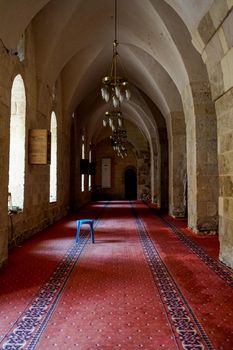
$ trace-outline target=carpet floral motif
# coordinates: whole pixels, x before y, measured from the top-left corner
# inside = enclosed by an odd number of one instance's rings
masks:
[[[201,350],[206,349],[210,350],[214,349],[209,339],[202,326],[188,304],[163,262],[154,244],[150,238],[144,225],[137,213],[134,207],[132,207],[138,229],[138,232],[144,252],[147,261],[156,285],[159,291],[165,309],[174,332],[177,343],[178,349],[192,350],[190,349]]]

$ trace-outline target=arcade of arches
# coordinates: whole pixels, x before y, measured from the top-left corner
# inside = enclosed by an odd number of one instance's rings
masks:
[[[30,1],[0,1],[1,20],[0,25],[0,192],[0,266],[7,261],[9,248],[17,238],[25,239],[66,215],[69,210],[78,208],[94,198],[124,199],[126,195],[149,200],[166,209],[173,216],[187,216],[188,226],[198,234],[207,233],[218,234],[220,243],[220,260],[233,268],[233,0],[118,0],[118,26],[119,52],[129,80],[132,95],[130,101],[121,104],[127,136],[127,157],[122,159],[115,155],[110,142],[110,129],[102,127],[102,120],[107,107],[100,94],[101,80],[108,72],[111,60],[114,22],[114,2],[109,0],[46,0]],[[33,164],[29,158],[30,147],[28,134],[30,129],[51,130],[53,157],[51,164]],[[80,175],[80,160],[83,151],[86,160],[90,153],[96,169],[95,175]],[[110,159],[110,186],[104,189],[101,168],[103,159]],[[125,189],[126,174],[132,175],[137,186],[127,195]],[[22,189],[21,205],[17,203],[12,183],[13,175],[13,183],[20,182],[17,187]],[[23,146],[22,155],[13,155],[13,144]],[[14,156],[19,164],[17,170],[12,170]],[[10,205],[16,212],[9,212],[9,191],[12,197]],[[19,131],[15,136],[11,125],[15,123]],[[16,172],[21,168],[24,176]]]

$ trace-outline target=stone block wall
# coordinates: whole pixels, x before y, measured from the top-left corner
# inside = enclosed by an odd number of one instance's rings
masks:
[[[186,213],[186,185],[187,177],[186,162],[187,164],[186,155],[186,131],[185,127],[184,114],[181,112],[171,112],[172,133],[170,142],[169,163],[169,214],[176,217],[184,217]]]
[[[202,41],[201,47],[199,48],[203,59],[207,67],[211,89],[212,99],[215,103],[217,119],[218,149],[219,190],[219,228],[220,250],[220,257],[223,262],[232,267],[233,267],[233,140],[233,45],[233,0],[215,0],[210,10],[203,19],[198,28],[198,33]],[[215,209],[209,208],[210,212]]]
[[[127,157],[123,159],[117,156],[113,150],[109,138],[108,138],[101,141],[94,149],[94,157],[96,164],[96,174],[94,178],[94,190],[93,194],[95,199],[125,199],[125,190],[124,175],[126,168],[137,168],[137,164],[136,157],[135,153],[129,143],[127,143],[127,149],[128,153]],[[102,178],[101,177],[102,162],[102,158],[111,158],[111,188],[107,189],[102,189],[101,182]]]
[[[216,101],[216,108],[218,119],[218,142],[219,164],[219,179],[220,183],[219,204],[219,212],[220,218],[219,225],[219,229],[221,256],[222,261],[233,267],[233,87]]]
[[[151,200],[151,190],[150,169],[151,166],[150,161],[150,152],[148,151],[141,151],[138,159],[137,160],[137,171],[138,187],[137,185],[138,193],[138,199],[145,200]]]
[[[117,157],[111,146],[110,138],[111,132],[110,128],[102,128],[102,129],[98,137],[93,144],[93,156],[96,163],[96,174],[94,178],[94,198],[97,199],[105,198],[114,199],[125,199],[125,171],[129,169],[135,170],[137,178],[137,199],[151,199],[151,154],[149,149],[147,140],[138,127],[133,123],[128,120],[124,120],[124,127],[127,131],[127,141],[126,145],[127,151],[127,157],[123,159],[119,157]],[[101,166],[102,158],[111,158],[111,189],[102,189],[101,184]]]
[[[52,87],[48,87],[46,83],[38,81],[36,73],[33,38],[30,26],[29,26],[26,33],[26,45],[25,60],[21,61],[16,57],[7,52],[3,45],[0,42],[0,143],[1,147],[0,166],[0,218],[1,222],[0,237],[0,266],[7,262],[9,248],[45,228],[52,223],[62,217],[67,213],[69,204],[69,149],[70,145],[69,124],[69,119],[65,119],[62,110],[62,93],[60,84],[58,81],[56,92],[56,99],[52,100]],[[23,211],[17,214],[8,215],[8,181],[10,126],[11,104],[11,89],[14,78],[17,74],[21,75],[24,82],[26,94],[26,109],[25,176],[24,205]],[[57,201],[53,203],[49,203],[49,179],[50,169],[49,165],[33,165],[28,163],[28,130],[32,128],[50,129],[50,120],[52,111],[54,111],[57,117],[58,143],[58,158],[57,181],[58,186]]]
[[[216,116],[213,102],[211,100],[210,87],[208,82],[205,81],[201,82],[193,82],[187,87],[183,95],[183,100],[186,124],[187,163],[188,199],[188,224],[191,229],[198,233],[216,233],[218,228],[218,214],[217,210],[218,196],[218,175],[217,152],[217,137]]]

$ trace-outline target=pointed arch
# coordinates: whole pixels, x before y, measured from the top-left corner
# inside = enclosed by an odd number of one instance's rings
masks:
[[[89,172],[88,177],[88,191],[91,191],[92,189],[92,176]],[[89,160],[89,164],[91,164],[92,160],[92,151],[91,147],[90,147],[88,155]]]

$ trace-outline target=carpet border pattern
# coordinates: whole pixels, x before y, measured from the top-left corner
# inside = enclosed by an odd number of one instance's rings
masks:
[[[189,249],[197,256],[214,272],[227,284],[232,287],[233,287],[233,274],[230,268],[229,268],[219,261],[211,257],[197,244],[191,239],[186,236],[186,235],[172,223],[154,210],[153,208],[150,208],[156,216],[158,216],[169,228],[185,246]]]
[[[70,277],[89,238],[88,232],[84,232],[80,237],[79,244],[73,243],[68,249],[60,263],[58,265],[56,269],[51,275],[49,279],[42,287],[38,293],[15,322],[11,328],[0,340],[0,350],[19,350],[23,349],[27,350],[31,350],[35,349],[38,342],[50,319],[60,299]],[[105,202],[104,206],[100,211],[95,220],[94,227],[96,227],[102,214],[102,213],[109,203]]]
[[[9,332],[4,337],[1,341],[1,350],[15,350],[26,349],[30,350],[34,349],[54,310],[60,298],[68,280],[80,256],[82,251],[88,240],[88,236],[86,232],[81,238],[79,246],[75,243],[73,243],[66,253],[62,261],[58,265],[55,271],[54,271],[49,279],[41,289],[37,295],[14,324]]]
[[[139,236],[145,257],[151,272],[156,286],[158,290],[174,335],[175,340],[179,349],[190,350],[204,350],[202,349],[214,350],[214,348],[203,328],[180,290],[173,279],[162,260],[142,221],[131,202],[131,207],[134,214]]]

